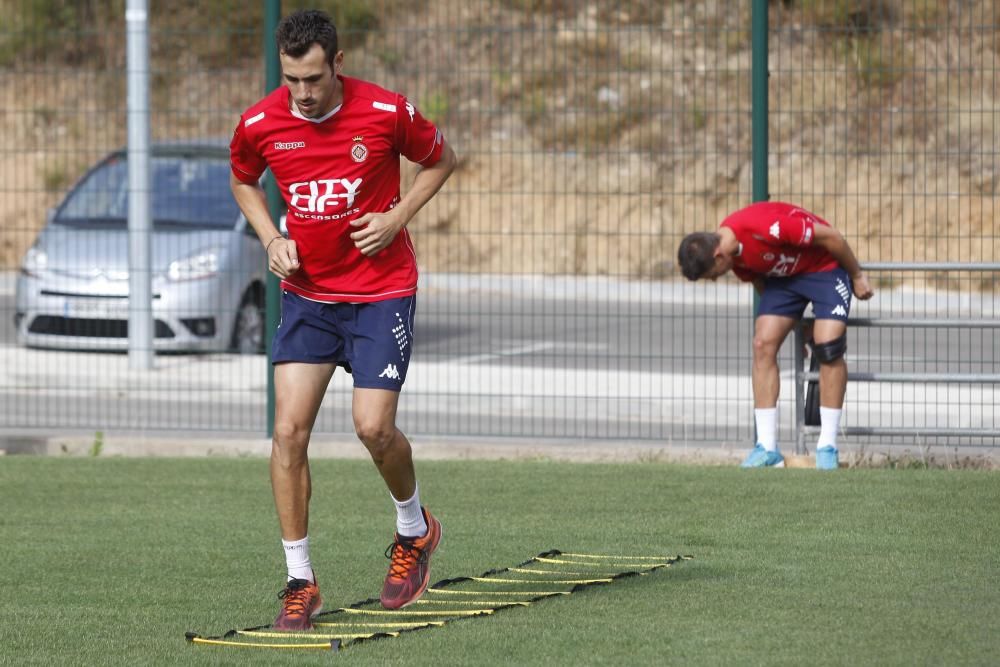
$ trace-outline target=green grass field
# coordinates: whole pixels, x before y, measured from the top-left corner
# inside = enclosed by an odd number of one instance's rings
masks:
[[[268,623],[276,613],[284,569],[264,459],[106,459],[6,457],[0,460],[0,663],[61,665],[212,664],[329,664],[330,660],[358,665],[797,664],[995,664],[1000,651],[1000,530],[1000,475],[976,470],[845,470],[827,475],[810,470],[762,471],[661,464],[570,464],[547,462],[418,462],[423,498],[444,523],[444,541],[433,562],[432,581],[511,566],[549,548],[611,554],[692,554],[696,558],[652,574],[587,589],[573,595],[394,638],[351,646],[338,653],[194,646],[183,639],[187,629],[209,634]],[[312,554],[328,609],[377,595],[387,566],[383,553],[393,530],[392,504],[372,466],[368,462],[324,460],[313,463]]]

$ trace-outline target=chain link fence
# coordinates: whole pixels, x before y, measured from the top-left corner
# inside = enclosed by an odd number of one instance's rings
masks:
[[[400,426],[412,436],[501,437],[746,444],[753,436],[750,366],[753,296],[730,278],[709,285],[685,283],[674,266],[676,245],[690,231],[708,230],[752,198],[751,3],[551,0],[395,1],[311,2],[335,18],[348,74],[405,94],[438,125],[461,158],[456,174],[410,225],[421,269],[413,361],[400,406]],[[258,242],[239,225],[226,185],[225,150],[239,114],[263,95],[264,4],[231,1],[151,3],[151,134],[154,142],[154,271],[155,369],[129,369],[121,313],[127,298],[124,220],[112,214],[81,231],[90,209],[71,206],[74,192],[89,186],[91,207],[121,207],[120,150],[125,144],[125,3],[91,0],[0,0],[0,384],[2,432],[194,431],[265,434],[267,359],[259,352],[265,270]],[[769,9],[769,195],[813,209],[844,232],[863,262],[997,262],[1000,2],[818,1],[755,2]],[[851,330],[851,370],[952,368],[996,374],[998,359],[995,329]],[[940,315],[997,318],[997,272],[882,271],[875,301],[855,306],[857,316]],[[940,425],[999,429],[994,383],[960,389],[848,387],[846,423],[876,426],[905,418]],[[337,372],[317,424],[320,433],[351,433],[349,376]],[[792,425],[791,392],[782,389],[783,424]],[[783,383],[791,382],[791,350],[782,354]],[[285,0],[283,13],[307,6]]]

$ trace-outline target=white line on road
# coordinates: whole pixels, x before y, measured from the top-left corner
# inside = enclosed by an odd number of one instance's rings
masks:
[[[474,364],[506,357],[533,354],[539,352],[550,350],[556,347],[555,343],[547,341],[531,344],[494,352],[455,358],[452,363],[463,365],[466,364]]]

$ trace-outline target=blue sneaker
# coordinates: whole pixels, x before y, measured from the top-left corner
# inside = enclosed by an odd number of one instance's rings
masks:
[[[839,468],[838,450],[831,446],[825,446],[816,449],[816,468],[820,470],[835,470]]]
[[[744,468],[759,468],[768,467],[783,468],[785,464],[783,456],[778,451],[767,451],[763,446],[758,443],[739,467]]]

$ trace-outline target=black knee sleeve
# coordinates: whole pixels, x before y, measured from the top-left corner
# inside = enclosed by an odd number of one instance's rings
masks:
[[[847,338],[846,333],[833,340],[822,344],[812,343],[813,353],[820,363],[829,363],[835,361],[840,358],[845,354],[847,347]]]

